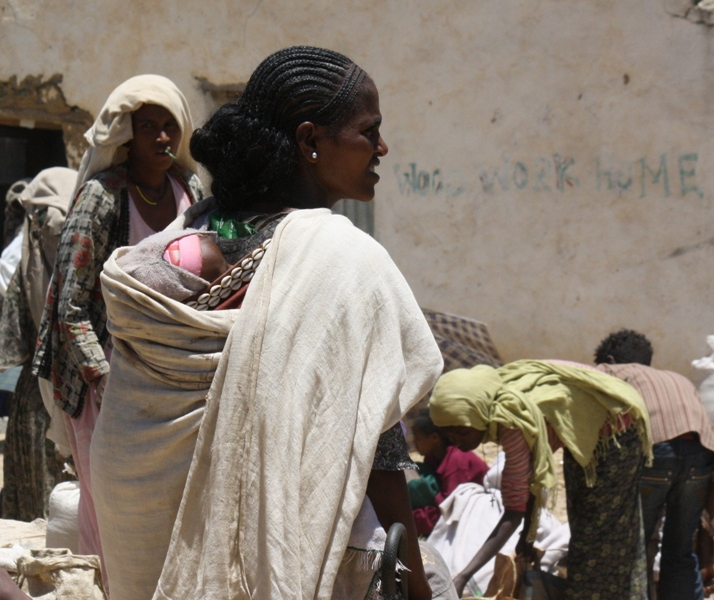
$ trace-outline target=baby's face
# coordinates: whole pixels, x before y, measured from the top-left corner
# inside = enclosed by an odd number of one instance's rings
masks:
[[[202,264],[200,276],[204,279],[211,282],[227,271],[229,266],[217,245],[211,238],[201,236]]]

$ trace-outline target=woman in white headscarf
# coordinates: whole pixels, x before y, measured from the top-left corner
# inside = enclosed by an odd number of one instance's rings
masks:
[[[56,457],[54,444],[45,438],[50,437],[62,449],[61,440],[50,431],[50,416],[41,396],[37,378],[30,371],[35,348],[35,340],[61,230],[76,181],[77,172],[62,166],[42,170],[17,196],[17,202],[23,208],[24,219],[21,223],[21,259],[9,282],[0,318],[0,371],[13,367],[22,367],[14,394],[8,400],[8,420],[4,451],[4,484],[2,498],[2,518],[26,521],[47,517],[49,495],[55,484],[63,480],[62,463]]]
[[[55,401],[62,409],[81,489],[79,551],[83,554],[102,554],[92,500],[89,468],[89,447],[109,369],[109,336],[106,326],[106,309],[102,297],[99,275],[107,258],[118,247],[135,244],[152,233],[159,231],[203,195],[188,148],[188,139],[193,128],[188,104],[180,90],[167,78],[155,75],[142,75],[127,80],[111,93],[94,124],[85,135],[90,145],[81,162],[74,200],[61,235],[51,284],[39,331],[39,343],[33,366],[38,376],[51,381]]]

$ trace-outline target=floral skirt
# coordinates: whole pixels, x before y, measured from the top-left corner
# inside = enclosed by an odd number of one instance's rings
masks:
[[[597,479],[593,488],[586,487],[584,469],[576,461],[568,450],[564,450],[564,471],[566,487],[567,507],[571,536],[568,554],[568,581],[565,596],[568,600],[647,600],[646,562],[639,492],[639,481],[644,462],[642,446],[636,428],[631,427],[611,440],[597,467]]]

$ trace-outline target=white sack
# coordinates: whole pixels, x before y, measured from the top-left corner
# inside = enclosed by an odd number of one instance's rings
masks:
[[[77,481],[60,482],[52,491],[49,500],[49,516],[47,524],[46,544],[47,548],[67,548],[74,554],[78,554],[78,541],[79,537],[78,524],[78,508],[80,496],[80,489]]]

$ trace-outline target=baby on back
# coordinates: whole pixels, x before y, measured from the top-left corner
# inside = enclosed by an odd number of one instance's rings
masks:
[[[167,297],[180,302],[185,302],[208,288],[211,283],[229,270],[229,266],[216,243],[216,236],[215,232],[186,229],[178,231],[163,231],[146,238],[128,252],[117,259],[117,264],[128,274],[141,283]]]

